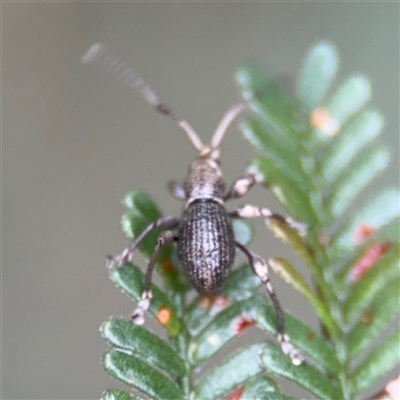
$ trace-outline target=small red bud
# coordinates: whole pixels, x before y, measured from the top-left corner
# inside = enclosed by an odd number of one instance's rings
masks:
[[[162,325],[166,325],[170,320],[172,315],[170,310],[168,308],[164,307],[163,307],[158,310],[157,317],[158,322]]]
[[[340,127],[339,123],[334,119],[330,112],[326,109],[321,107],[316,107],[311,113],[309,119],[310,124],[314,127],[318,128],[322,132],[328,136],[334,136],[338,131]]]
[[[247,317],[243,317],[242,315],[235,325],[235,334],[237,335],[244,331],[247,328],[251,326],[255,323],[253,319]]]
[[[356,282],[360,280],[367,272],[383,255],[387,253],[391,246],[391,242],[380,242],[375,244],[374,244],[366,250],[359,260],[355,264],[350,271],[349,278],[351,282]]]
[[[375,230],[372,226],[365,224],[361,224],[356,228],[354,236],[354,242],[356,245],[360,245],[364,242],[366,238],[375,232]]]
[[[173,266],[171,260],[168,258],[162,261],[162,267],[165,272],[170,272],[173,268]]]
[[[241,386],[235,390],[230,396],[227,400],[240,400],[242,395],[244,391],[244,388],[245,387]]]

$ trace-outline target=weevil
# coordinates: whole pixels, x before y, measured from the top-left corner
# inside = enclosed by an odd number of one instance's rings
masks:
[[[194,288],[202,295],[212,295],[218,293],[234,262],[236,248],[242,251],[249,261],[250,266],[265,286],[274,307],[277,318],[277,339],[284,353],[288,354],[294,365],[302,364],[304,356],[292,345],[288,336],[285,332],[284,317],[281,306],[270,280],[267,262],[235,240],[232,222],[232,218],[249,218],[262,217],[266,219],[274,218],[289,225],[303,235],[305,231],[304,225],[291,219],[272,212],[267,208],[262,208],[248,204],[227,212],[225,205],[227,201],[243,197],[256,183],[256,175],[248,171],[244,176],[236,180],[227,191],[219,161],[220,153],[220,145],[228,129],[234,121],[247,107],[246,102],[239,102],[227,110],[213,134],[209,144],[205,145],[187,121],[177,116],[170,107],[160,101],[157,95],[143,79],[102,44],[96,43],[89,48],[82,58],[82,63],[94,65],[114,76],[124,84],[137,90],[148,104],[158,112],[172,119],[185,133],[198,153],[194,161],[190,164],[187,176],[182,185],[174,181],[167,184],[170,193],[174,198],[186,202],[181,218],[171,217],[162,217],[151,224],[117,257],[107,256],[107,264],[109,268],[117,268],[126,262],[130,262],[136,249],[146,236],[156,228],[162,229],[147,267],[144,287],[141,299],[131,318],[134,323],[143,325],[145,312],[149,307],[152,296],[151,288],[152,274],[158,256],[162,247],[176,242],[179,261]]]

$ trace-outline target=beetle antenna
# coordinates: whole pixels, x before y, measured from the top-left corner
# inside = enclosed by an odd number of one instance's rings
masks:
[[[108,48],[103,43],[95,43],[87,50],[81,59],[82,63],[93,65],[113,76],[127,86],[134,89],[138,90],[141,95],[148,104],[158,112],[172,119],[187,135],[192,144],[199,152],[203,151],[205,147],[202,141],[198,135],[188,122],[177,116],[170,107],[160,101],[157,95],[150,86],[146,83],[144,79],[116,56],[110,52]]]
[[[247,108],[246,102],[239,102],[228,109],[222,118],[217,127],[211,139],[209,147],[214,150],[218,150],[219,147],[228,129],[236,118]]]

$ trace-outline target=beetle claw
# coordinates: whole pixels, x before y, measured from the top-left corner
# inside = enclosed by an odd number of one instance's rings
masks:
[[[107,266],[108,270],[111,270],[119,266],[118,263],[118,261],[110,254],[109,253],[106,257],[106,268]]]
[[[136,309],[131,316],[131,320],[136,324],[138,325],[142,325],[145,321],[144,316],[145,311],[147,311],[149,307],[150,303],[150,299],[152,298],[152,294],[149,290],[149,292],[144,292],[142,296],[142,300],[140,300]]]
[[[288,355],[291,359],[292,363],[296,366],[301,365],[304,361],[305,360],[304,356],[298,349],[293,346],[288,335],[284,334],[280,334],[279,336],[278,334],[278,341],[280,344],[283,353]]]

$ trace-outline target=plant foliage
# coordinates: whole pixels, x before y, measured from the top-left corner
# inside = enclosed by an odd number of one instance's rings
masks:
[[[167,340],[162,339],[145,327],[137,326],[124,319],[112,317],[103,324],[101,331],[110,348],[103,357],[103,365],[110,375],[125,383],[135,395],[116,389],[107,390],[101,398],[109,400],[123,400],[144,398],[172,400],[185,399],[293,399],[281,392],[272,377],[283,377],[308,390],[310,398],[330,400],[364,398],[378,379],[394,369],[399,359],[399,330],[391,329],[399,311],[399,244],[397,219],[399,215],[399,191],[396,187],[381,188],[365,204],[359,195],[388,164],[388,151],[376,141],[383,127],[383,119],[380,113],[367,105],[372,91],[368,78],[354,74],[337,86],[333,85],[338,69],[338,54],[330,43],[317,43],[307,54],[298,76],[295,95],[286,95],[264,70],[251,66],[239,68],[236,77],[243,95],[254,113],[240,124],[244,135],[258,153],[248,166],[272,192],[294,219],[308,224],[307,236],[303,238],[279,221],[271,220],[269,226],[274,235],[290,246],[310,269],[315,287],[310,286],[288,261],[277,257],[272,262],[274,270],[306,298],[320,320],[322,333],[316,332],[292,315],[285,313],[287,331],[294,345],[306,355],[306,363],[295,367],[272,339],[276,332],[275,314],[264,291],[257,291],[260,283],[248,265],[239,266],[229,276],[220,295],[212,298],[195,297],[189,302],[187,295],[191,288],[177,264],[174,249],[164,249],[158,263],[158,271],[165,284],[164,288],[152,286],[153,297],[149,312],[165,330]],[[159,209],[145,193],[134,191],[126,196],[124,201],[128,211],[122,222],[124,232],[130,239],[136,236],[150,223],[162,215]],[[145,278],[142,270],[135,265],[129,263],[110,271],[110,279],[136,303],[140,298]],[[246,328],[255,324],[267,333],[265,341],[246,345],[237,349],[216,366],[203,368],[208,361]],[[139,248],[146,258],[150,258],[158,232],[153,232]],[[246,243],[251,235],[247,225],[238,220],[235,229],[240,241]]]

